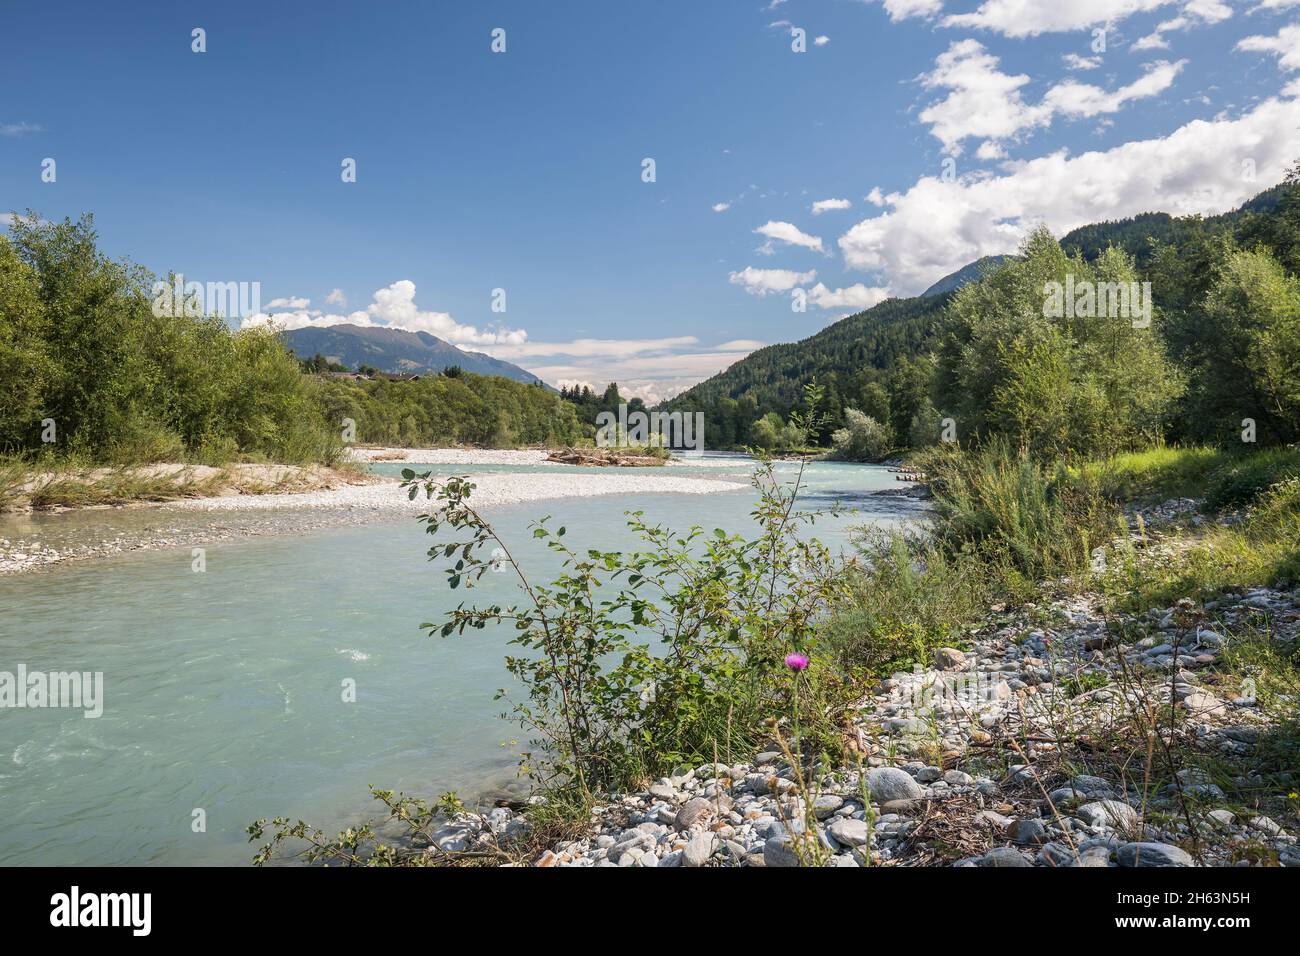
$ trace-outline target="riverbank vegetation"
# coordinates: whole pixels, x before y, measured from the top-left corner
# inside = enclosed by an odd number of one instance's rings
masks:
[[[340,379],[330,363],[299,362],[273,331],[263,328],[234,329],[223,317],[155,307],[154,276],[135,263],[110,259],[98,246],[92,217],[48,223],[31,214],[12,218],[8,236],[0,235],[0,402],[0,507],[71,505],[186,496],[231,486],[204,469],[251,463],[343,467],[347,442],[423,445],[472,444],[493,447],[576,444],[585,435],[572,405],[540,385],[460,372],[397,381]],[[146,467],[160,463],[192,465],[192,481]]]

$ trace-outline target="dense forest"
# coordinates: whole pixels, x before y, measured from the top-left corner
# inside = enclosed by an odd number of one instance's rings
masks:
[[[1029,450],[1052,454],[1107,454],[1167,440],[1217,444],[1294,442],[1300,435],[1300,177],[1294,169],[1285,183],[1260,195],[1233,212],[1209,218],[1152,214],[1080,228],[1057,240],[1041,229],[1026,240],[1016,257],[985,263],[981,277],[954,292],[886,302],[836,323],[799,343],[763,348],[669,403],[675,409],[704,411],[709,448],[755,445],[780,450],[807,445],[846,445],[878,453],[938,443],[945,421],[962,444],[1004,434]],[[1094,290],[1121,284],[1137,293],[1150,282],[1151,322],[1133,322],[1111,315],[1049,316],[1043,293],[1051,282]],[[816,409],[807,404],[815,384]]]
[[[572,442],[581,434],[574,407],[543,386],[454,371],[413,381],[346,381],[329,377],[330,362],[299,361],[273,332],[255,329],[234,331],[221,317],[160,314],[153,308],[153,275],[137,264],[109,259],[97,246],[92,217],[55,223],[31,215],[13,217],[9,235],[0,240],[0,454],[28,456],[38,453],[89,462],[124,464],[161,461],[191,461],[215,464],[241,459],[332,463],[341,453],[345,417],[355,421],[355,441],[367,443],[400,442],[416,444],[475,443],[489,445]]]

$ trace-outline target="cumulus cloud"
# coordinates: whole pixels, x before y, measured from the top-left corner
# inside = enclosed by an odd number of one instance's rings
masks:
[[[869,308],[890,297],[891,293],[887,287],[869,287],[861,283],[832,290],[820,282],[808,290],[808,300],[814,305],[823,309],[840,309],[847,308],[859,311]]]
[[[755,295],[765,296],[771,293],[787,292],[795,287],[812,282],[816,279],[816,270],[803,272],[781,269],[757,269],[753,267],[747,267],[742,271],[729,273],[729,281],[733,284],[740,285],[748,292]]]
[[[893,22],[915,17],[929,18],[941,12],[943,5],[943,0],[883,0],[884,9]]]
[[[720,213],[729,209],[732,203],[728,202],[717,202],[711,207],[713,212]]]
[[[869,202],[877,206],[883,206],[885,202],[884,196],[881,189],[877,186],[872,188],[865,198]]]
[[[1235,48],[1239,51],[1270,53],[1278,57],[1278,66],[1285,71],[1300,70],[1300,24],[1291,24],[1281,28],[1276,36],[1255,35],[1246,37],[1239,41]]]
[[[1112,91],[1106,91],[1096,86],[1068,80],[1050,88],[1042,104],[1051,112],[1073,117],[1090,117],[1102,114],[1118,112],[1125,104],[1133,100],[1156,96],[1170,88],[1188,61],[1182,60],[1175,62],[1160,61],[1147,65],[1147,72],[1134,82]]]
[[[925,176],[905,192],[887,195],[888,210],[855,225],[837,241],[848,266],[885,275],[897,295],[915,295],[940,278],[985,255],[1010,253],[1036,224],[1045,224],[1058,235],[1085,224],[1161,209],[1174,214],[1215,214],[1232,208],[1279,181],[1300,151],[1300,100],[1272,98],[1235,119],[1195,120],[1160,138],[1131,142],[1110,149],[1071,156],[1065,150],[1020,164],[1003,175],[946,183],[935,177]],[[1242,162],[1253,159],[1258,174],[1252,182],[1241,176]]]
[[[821,253],[826,252],[821,238],[804,233],[791,223],[780,221],[770,221],[755,229],[754,232],[767,238],[769,242],[763,247],[763,251],[771,253],[771,241],[778,241],[786,244],[806,248]]]
[[[852,204],[850,200],[846,199],[827,199],[814,202],[811,207],[811,211],[814,216],[830,211],[841,210],[850,208]]]
[[[814,45],[819,47],[828,44],[830,41],[830,37],[823,35],[821,35],[814,38]]]
[[[242,319],[241,327],[272,326],[286,330],[347,324],[369,327],[396,328],[414,332],[424,331],[457,345],[521,344],[526,341],[527,333],[523,330],[497,329],[481,329],[456,322],[448,313],[422,310],[415,303],[416,286],[411,280],[400,280],[375,292],[372,303],[364,309],[345,314],[328,313],[307,308],[310,300],[303,298],[276,299],[266,305],[268,310]]]
[[[1173,4],[1176,0],[986,0],[972,13],[948,15],[941,22],[942,26],[985,29],[1011,37],[1022,38],[1046,33],[1077,30],[1098,25],[1117,23],[1134,14],[1147,12]]]
[[[338,305],[343,307],[347,307],[347,298],[342,289],[334,288],[326,295],[325,302],[328,305]]]
[[[1055,116],[1086,117],[1118,111],[1131,100],[1152,97],[1168,89],[1187,61],[1149,63],[1146,73],[1135,82],[1111,91],[1070,79],[1052,86],[1038,104],[1025,101],[1020,90],[1031,80],[1027,74],[1012,75],[1001,72],[1000,60],[975,39],[955,41],[936,58],[934,70],[919,77],[926,88],[949,90],[947,97],[926,107],[919,116],[950,155],[960,155],[964,140],[977,137],[997,143],[1049,125]],[[1000,157],[1003,151],[993,147],[981,158]]]

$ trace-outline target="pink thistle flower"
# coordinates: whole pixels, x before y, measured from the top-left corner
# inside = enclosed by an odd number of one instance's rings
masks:
[[[796,653],[790,653],[784,659],[784,663],[788,668],[797,673],[806,669],[809,664],[809,659],[807,655]]]

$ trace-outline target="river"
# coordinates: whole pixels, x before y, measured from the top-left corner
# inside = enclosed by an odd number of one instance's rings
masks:
[[[69,709],[0,709],[0,864],[244,864],[252,855],[243,830],[256,817],[283,815],[337,829],[370,810],[367,784],[428,796],[453,788],[466,797],[509,785],[514,777],[514,726],[502,720],[493,693],[509,681],[502,662],[508,633],[494,630],[446,640],[426,637],[419,626],[460,601],[424,555],[430,539],[415,519],[395,517],[364,525],[214,542],[206,551],[206,571],[192,571],[190,548],[133,553],[0,578],[0,669],[104,672],[104,711],[97,719]],[[527,523],[543,514],[566,527],[570,546],[610,549],[634,544],[622,514],[633,508],[664,524],[747,531],[756,495],[748,490],[704,495],[650,495],[572,498],[493,508],[489,514],[533,578],[546,579],[557,570],[556,558],[527,534]],[[895,486],[892,474],[879,467],[815,462],[807,467],[801,507],[821,511],[837,501],[853,510],[820,519],[812,533],[834,548],[846,547],[851,525],[891,523],[922,514],[912,499],[872,496],[869,492]],[[710,456],[672,469],[671,474],[747,481],[752,461]],[[69,514],[41,519],[43,532],[54,538],[78,534],[90,518]],[[488,574],[476,594],[478,603],[512,600],[509,576]],[[94,514],[96,533],[116,521],[139,521],[139,510]],[[432,467],[440,474],[529,471],[529,467]],[[344,701],[344,682],[355,682],[355,702]],[[778,473],[788,481],[798,466],[782,462]]]

